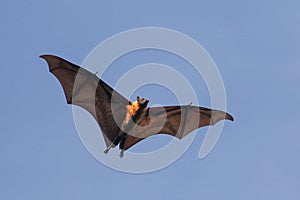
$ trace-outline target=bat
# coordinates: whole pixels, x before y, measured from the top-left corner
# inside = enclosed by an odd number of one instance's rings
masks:
[[[137,97],[136,101],[131,102],[116,91],[94,74],[85,69],[59,57],[52,55],[41,55],[40,57],[46,60],[50,71],[59,81],[62,86],[68,104],[78,105],[88,111],[94,118],[97,122],[102,132],[106,146],[104,153],[108,153],[110,149],[119,145],[120,153],[120,157],[123,157],[125,151],[142,140],[150,136],[158,134],[167,134],[175,137],[181,139],[193,131],[201,127],[213,125],[222,120],[234,120],[232,116],[228,113],[218,110],[211,109],[203,107],[189,105],[183,105],[156,107],[147,107],[149,99]]]

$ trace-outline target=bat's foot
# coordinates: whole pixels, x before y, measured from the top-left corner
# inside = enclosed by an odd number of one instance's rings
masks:
[[[110,149],[115,147],[116,146],[112,143],[113,144],[110,144],[104,152],[106,155],[108,153]]]
[[[124,154],[124,150],[122,148],[119,155],[120,158],[123,158]]]
[[[104,152],[104,154],[108,154],[108,153],[110,149],[108,147]]]

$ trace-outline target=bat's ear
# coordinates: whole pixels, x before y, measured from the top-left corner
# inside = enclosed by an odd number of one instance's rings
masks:
[[[138,101],[140,97],[138,95],[136,99],[138,100],[136,101]]]
[[[132,105],[132,102],[129,101],[128,104],[131,105]]]

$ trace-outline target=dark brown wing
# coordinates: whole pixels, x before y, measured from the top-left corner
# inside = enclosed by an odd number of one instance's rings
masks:
[[[118,134],[120,125],[125,117],[126,111],[126,105],[128,104],[128,100],[116,92],[109,86],[95,75],[86,70],[63,59],[52,55],[42,55],[40,57],[46,60],[49,66],[49,71],[56,76],[63,88],[68,104],[72,104],[80,106],[88,111],[95,118],[104,134],[106,145],[109,146],[113,140]]]
[[[127,149],[143,139],[156,134],[168,134],[176,137],[179,139],[183,138],[194,130],[199,128],[205,126],[213,125],[219,121],[225,119],[233,121],[233,117],[229,114],[225,112],[201,107],[186,105],[188,106],[175,106],[157,107],[149,108],[149,115],[147,115],[140,121],[139,126],[136,126],[129,134],[127,138],[125,143],[124,148]]]

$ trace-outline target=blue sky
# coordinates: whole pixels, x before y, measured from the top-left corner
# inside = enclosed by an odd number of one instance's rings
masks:
[[[297,88],[299,84],[300,24],[299,2],[290,0],[286,1],[191,1],[183,3],[176,3],[172,1],[153,1],[144,3],[140,1],[84,1],[80,2],[68,1],[27,1],[5,1],[0,8],[1,35],[1,47],[0,88],[2,92],[1,106],[0,141],[0,199],[94,199],[105,198],[160,199],[196,199],[300,199],[299,117],[297,112],[299,108],[300,96]],[[184,33],[196,40],[206,49],[216,63],[222,75],[226,89],[228,110],[237,120],[233,123],[225,123],[222,136],[209,156],[202,160],[198,159],[199,148],[204,138],[205,129],[199,132],[192,145],[179,160],[168,167],[152,173],[136,175],[119,172],[102,165],[90,155],[80,141],[74,124],[71,106],[66,105],[61,88],[53,76],[49,73],[45,62],[38,58],[39,54],[48,53],[59,55],[77,64],[82,63],[87,54],[100,42],[117,33],[130,29],[144,26],[155,26],[173,29]],[[162,62],[171,66],[180,63],[179,59],[161,55],[157,52],[150,51],[129,55],[117,61],[114,65],[123,64],[135,66],[144,62]],[[159,94],[151,96],[151,100],[168,104],[168,99]],[[117,79],[107,74],[105,81],[113,85]],[[205,92],[201,97],[205,106],[209,106],[209,98]],[[164,139],[163,135],[144,143],[148,145]],[[139,146],[136,150],[143,150],[143,146]],[[112,68],[112,74],[118,70]]]

